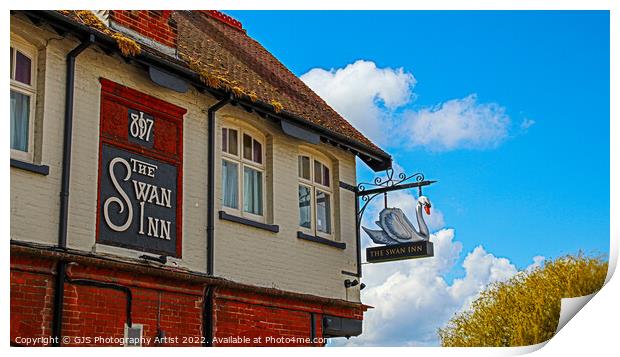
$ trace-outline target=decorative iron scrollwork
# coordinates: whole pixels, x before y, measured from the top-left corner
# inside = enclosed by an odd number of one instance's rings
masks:
[[[425,181],[425,178],[423,174],[418,172],[411,175],[406,175],[403,171],[394,178],[394,170],[390,168],[386,170],[386,175],[383,177],[377,177],[371,182],[363,182],[358,184],[357,189],[357,196],[364,202],[358,213],[358,223],[361,222],[361,218],[370,201],[378,195],[393,190],[401,189],[397,186],[403,185],[402,189],[414,187],[418,187],[421,196],[421,187],[430,184],[435,181]],[[406,184],[407,181],[412,181],[418,184],[416,185]]]

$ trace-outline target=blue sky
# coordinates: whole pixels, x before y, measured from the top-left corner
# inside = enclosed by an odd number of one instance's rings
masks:
[[[551,258],[581,250],[595,254],[609,254],[609,18],[608,12],[479,11],[225,11],[241,21],[249,33],[363,132],[392,154],[397,164],[409,173],[420,171],[439,182],[425,191],[442,217],[434,229],[451,228],[450,248],[457,242],[461,250],[451,258],[457,260],[436,271],[451,289],[455,279],[467,280],[467,268],[462,265],[467,257],[490,256],[510,271],[528,268],[536,255]],[[375,344],[435,344],[431,334],[425,338],[411,336],[389,341],[379,335]],[[375,276],[387,280],[392,275],[419,268],[407,263],[390,263],[389,271]],[[375,175],[362,165],[358,165],[358,181],[368,181]],[[361,82],[348,87],[338,85],[348,79]],[[369,300],[380,295],[379,290],[368,293]],[[355,109],[346,105],[354,98]]]

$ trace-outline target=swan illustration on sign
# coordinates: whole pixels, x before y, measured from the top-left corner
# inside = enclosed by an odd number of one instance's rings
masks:
[[[417,201],[416,209],[416,213],[419,230],[417,230],[400,208],[385,208],[380,212],[379,219],[376,224],[383,229],[379,230],[374,230],[362,227],[375,244],[393,245],[424,241],[429,241],[429,231],[423,216],[423,210],[430,216],[431,203],[428,198],[424,196],[420,196]]]

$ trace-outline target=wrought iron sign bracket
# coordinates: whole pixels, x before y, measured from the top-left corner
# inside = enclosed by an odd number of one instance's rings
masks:
[[[369,183],[361,183],[357,185],[355,192],[356,199],[360,198],[363,202],[362,206],[356,210],[357,218],[356,222],[358,233],[361,226],[362,217],[369,203],[377,196],[384,193],[385,206],[387,207],[387,192],[397,191],[405,189],[418,188],[418,192],[419,196],[422,196],[422,188],[438,181],[426,180],[422,173],[417,173],[410,175],[403,173],[398,174],[395,179],[393,169],[386,169],[386,178],[380,177],[375,178],[373,182]],[[366,187],[368,186],[373,188],[368,189]],[[415,181],[411,182],[407,183],[407,181]]]
[[[422,188],[430,185],[438,181],[426,180],[422,173],[417,173],[410,175],[401,173],[394,177],[394,172],[392,168],[386,169],[386,177],[376,177],[372,183],[360,183],[356,187],[342,182],[339,184],[343,188],[354,192],[355,196],[356,226],[357,258],[357,277],[362,278],[361,259],[361,224],[363,215],[369,203],[378,195],[383,194],[384,196],[385,207],[387,208],[387,196],[388,192],[416,188],[417,186],[419,196],[422,196]],[[427,241],[410,243],[405,247],[406,255],[411,255],[412,250],[416,252],[415,254],[421,256],[433,256],[432,243]],[[382,249],[380,248],[367,248],[367,257],[368,255],[368,250]],[[360,208],[360,198],[363,203]],[[399,257],[395,257],[391,260],[399,259]]]

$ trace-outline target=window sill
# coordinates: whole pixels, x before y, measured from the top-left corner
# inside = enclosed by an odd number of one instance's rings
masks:
[[[317,236],[306,234],[298,230],[297,234],[297,238],[314,242],[327,245],[330,246],[340,249],[345,249],[346,247],[346,243],[333,241],[328,239]]]
[[[49,174],[49,166],[45,165],[38,165],[19,160],[15,159],[11,159],[10,162],[10,166],[35,173],[40,174],[45,176]]]
[[[258,222],[245,218],[229,214],[224,211],[219,211],[219,219],[234,222],[265,230],[276,233],[280,232],[279,231],[279,225],[274,225]]]

